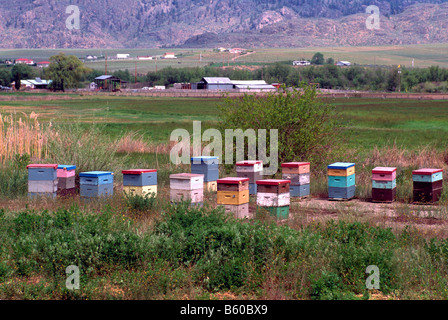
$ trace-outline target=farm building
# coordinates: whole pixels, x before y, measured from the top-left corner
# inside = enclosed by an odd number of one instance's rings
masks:
[[[137,56],[137,59],[140,60],[151,60],[154,58],[151,56]]]
[[[277,89],[275,86],[268,84],[263,80],[232,80],[232,82],[234,86],[233,88],[238,90],[240,92],[259,92],[270,91],[274,91]]]
[[[338,66],[349,66],[352,64],[348,61],[340,61],[335,64]]]
[[[169,52],[168,52],[163,55],[162,56],[163,59],[176,59],[177,57],[176,58],[175,53]]]
[[[98,86],[95,82],[91,82],[89,85],[89,90],[93,91],[97,90]]]
[[[203,77],[200,82],[194,83],[192,85],[192,89],[196,89],[215,90],[229,90],[233,89],[233,83],[229,78],[225,77]]]
[[[103,76],[96,77],[94,80],[97,86],[97,88],[103,91],[117,91],[126,86],[127,82],[120,79],[114,76],[110,75],[101,75]]]
[[[17,64],[22,64],[33,65],[34,63],[34,61],[30,59],[24,58],[18,58],[20,59],[16,59],[15,62]]]
[[[297,61],[293,61],[293,66],[309,66],[311,63],[309,61],[303,60],[295,60]]]
[[[40,78],[34,78],[36,79],[22,80],[20,82],[21,87],[25,88],[36,89],[47,89],[50,84],[51,84],[52,80],[44,80]],[[13,81],[11,85],[14,87],[15,83]]]
[[[130,54],[117,54],[116,57],[118,59],[128,59],[130,56]]]

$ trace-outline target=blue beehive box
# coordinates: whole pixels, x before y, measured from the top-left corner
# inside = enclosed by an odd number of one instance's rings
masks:
[[[355,174],[353,174],[349,176],[328,176],[328,186],[331,187],[349,187],[355,185]]]
[[[252,195],[256,195],[257,193],[257,184],[255,183],[250,183],[249,186],[249,194]]]
[[[310,184],[306,184],[304,185],[290,185],[290,196],[293,197],[304,197],[310,195]]]
[[[204,174],[204,182],[215,181],[219,179],[219,166],[218,161],[219,161],[218,157],[212,156],[202,156],[198,157],[191,157],[191,173],[196,174]]]
[[[92,171],[88,172],[82,172],[79,174],[80,180],[80,185],[92,185],[109,184],[113,183],[113,172],[103,171]]]
[[[157,169],[131,169],[122,171],[123,175],[123,186],[142,186],[157,185]]]
[[[354,197],[355,195],[355,185],[348,187],[328,187],[328,197],[331,199],[350,199]]]
[[[391,181],[382,181],[372,180],[372,188],[381,189],[392,189],[396,188],[396,179],[395,179]]]
[[[27,166],[28,172],[28,180],[35,181],[40,181],[57,180],[57,169],[58,165],[56,164],[30,164]]]
[[[105,184],[101,184],[95,185],[88,184],[80,185],[80,196],[83,197],[92,198],[106,196],[112,196],[113,194],[113,183],[109,183]]]

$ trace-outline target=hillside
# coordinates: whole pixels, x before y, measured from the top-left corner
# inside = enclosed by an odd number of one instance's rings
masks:
[[[414,44],[448,42],[448,0],[419,1],[401,0],[379,1],[349,0],[279,0],[275,1],[241,0],[190,1],[186,0],[129,0],[125,2],[117,0],[12,0],[0,3],[0,48],[67,48],[196,47],[230,46],[245,47],[285,47]],[[380,7],[381,19],[381,30],[368,30],[364,24],[368,16],[364,10],[370,3]],[[80,30],[66,29],[67,5],[76,4],[80,10]]]

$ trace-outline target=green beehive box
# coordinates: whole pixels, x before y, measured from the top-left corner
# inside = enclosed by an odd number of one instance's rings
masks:
[[[265,210],[270,214],[268,215],[273,216],[280,220],[288,219],[289,217],[289,206],[283,206],[279,207],[259,207],[257,208],[259,213],[263,211],[261,210]]]

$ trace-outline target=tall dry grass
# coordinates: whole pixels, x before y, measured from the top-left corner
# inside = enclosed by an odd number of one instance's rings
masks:
[[[367,165],[383,166],[406,167],[412,167],[421,168],[426,167],[441,168],[448,169],[448,150],[438,150],[432,147],[423,147],[418,150],[410,150],[403,148],[401,148],[394,144],[392,146],[380,148],[374,147],[371,154],[366,158],[365,163]]]
[[[26,154],[30,155],[31,159],[40,159],[48,157],[48,147],[47,145],[50,138],[55,134],[50,122],[48,126],[42,126],[38,119],[39,115],[33,112],[28,115],[24,113],[4,115],[0,114],[0,161],[3,166],[8,161],[13,159],[17,155],[21,155]]]

